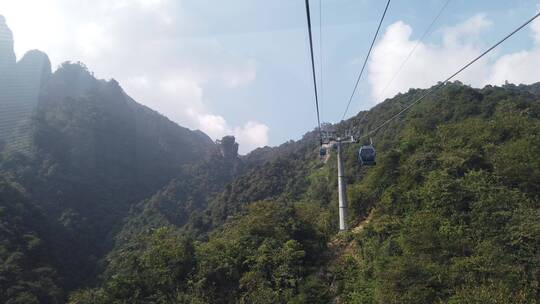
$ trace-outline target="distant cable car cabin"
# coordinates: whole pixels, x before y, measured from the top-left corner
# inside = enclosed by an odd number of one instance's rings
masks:
[[[372,142],[368,145],[363,145],[359,150],[358,155],[359,161],[362,166],[372,166],[376,165],[376,151],[372,143]]]
[[[321,147],[319,151],[320,152],[320,156],[322,157],[326,156],[327,153],[326,148],[322,147]]]

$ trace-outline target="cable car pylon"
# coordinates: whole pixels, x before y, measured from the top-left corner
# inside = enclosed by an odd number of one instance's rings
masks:
[[[333,149],[337,150],[338,188],[338,196],[339,218],[339,229],[341,233],[348,230],[347,220],[348,212],[348,207],[346,186],[345,173],[343,162],[342,149],[343,151],[343,145],[355,143],[357,142],[354,136],[345,137],[343,138],[340,136],[336,136],[333,132],[324,130],[323,135],[323,144],[321,149],[325,149],[325,157],[327,154],[326,150]]]

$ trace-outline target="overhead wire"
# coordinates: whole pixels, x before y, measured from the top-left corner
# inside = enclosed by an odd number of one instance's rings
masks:
[[[344,120],[353,99],[358,86],[359,82],[367,64],[369,57],[379,33],[382,24],[386,15],[388,8],[390,4],[391,0],[388,0],[386,4],[385,8],[380,20],[376,31],[374,36],[367,54],[364,61],[360,72],[357,78],[351,95],[348,102],[345,110],[342,116],[341,120]]]
[[[313,46],[312,30],[309,4],[309,0],[305,0],[306,12],[308,27],[309,36],[309,40],[311,59],[312,71],[314,87],[315,97],[316,112],[317,116],[318,130],[320,142],[321,146],[323,141],[322,136],[320,118],[319,102],[317,89],[317,85],[315,68],[315,64]]]
[[[429,34],[430,34],[433,27],[440,17],[450,2],[452,0],[447,0],[440,9],[434,18],[424,32],[421,37],[410,51],[397,70],[383,89],[377,96],[384,96],[387,90],[400,73],[406,64],[418,47]]]
[[[428,89],[424,94],[407,106],[394,115],[392,117],[381,124],[374,129],[370,131],[364,136],[359,138],[360,139],[371,136],[372,135],[395,119],[428,96],[432,94],[473,64],[515,34],[540,16],[540,12],[531,18],[511,32],[504,37],[492,46],[466,64],[457,71],[435,86]]]
[[[320,88],[320,101],[321,115],[323,122],[324,120],[323,112],[324,100],[324,95],[323,64],[323,29],[322,31],[323,26],[322,19],[323,21],[322,14],[322,0],[319,0],[319,68]]]

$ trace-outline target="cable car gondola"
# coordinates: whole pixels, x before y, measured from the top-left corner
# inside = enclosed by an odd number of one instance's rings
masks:
[[[359,150],[358,155],[359,161],[362,166],[372,166],[376,165],[376,151],[372,143],[372,142],[368,145],[363,145]]]
[[[326,148],[322,147],[321,147],[319,151],[320,152],[320,156],[322,157],[326,156],[327,150],[326,152]]]

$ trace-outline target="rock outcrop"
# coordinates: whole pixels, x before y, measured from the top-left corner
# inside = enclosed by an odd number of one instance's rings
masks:
[[[28,149],[31,123],[30,124],[31,117],[37,106],[38,102],[40,89],[51,75],[51,64],[47,55],[41,51],[33,50],[26,53],[18,63],[13,48],[14,45],[13,34],[7,25],[4,17],[0,15],[0,148],[9,142],[11,149],[17,149],[23,151]]]

